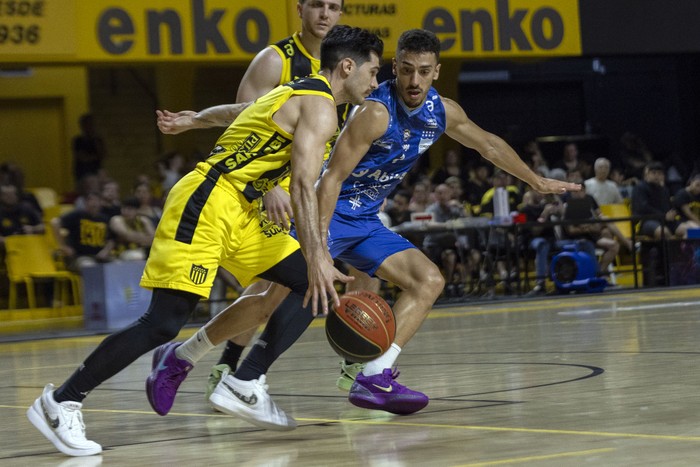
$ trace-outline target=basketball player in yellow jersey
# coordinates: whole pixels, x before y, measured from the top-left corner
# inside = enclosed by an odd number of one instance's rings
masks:
[[[281,86],[246,108],[240,117],[245,126],[235,123],[227,129],[209,158],[184,177],[170,190],[141,283],[154,291],[147,312],[129,327],[108,336],[58,390],[48,384],[26,413],[30,421],[58,450],[75,457],[101,453],[101,445],[87,439],[81,411],[83,399],[96,387],[151,350],[160,346],[154,354],[154,379],[149,378],[147,389],[149,401],[158,413],[165,414],[170,409],[179,383],[185,378],[200,350],[195,347],[190,355],[178,355],[178,344],[162,345],[175,338],[190,317],[200,298],[208,296],[217,268],[222,265],[246,278],[254,275],[280,283],[292,290],[286,302],[289,306],[274,315],[285,322],[267,337],[276,344],[265,349],[256,344],[247,356],[273,350],[276,356],[248,373],[236,373],[236,394],[246,397],[248,416],[261,424],[271,424],[279,429],[293,429],[297,423],[276,407],[266,390],[265,373],[276,357],[292,344],[295,339],[284,339],[288,331],[306,327],[320,310],[327,314],[327,298],[338,304],[333,282],[352,280],[334,268],[324,239],[320,238],[315,187],[323,160],[326,142],[337,131],[336,102],[360,103],[378,86],[376,77],[383,48],[380,38],[362,29],[339,26],[329,32],[321,45],[321,73]],[[291,171],[291,198],[300,242],[259,218],[254,202]],[[214,319],[237,335],[261,323],[257,295],[240,300]],[[206,350],[228,338],[207,333],[207,325],[195,334]]]
[[[301,21],[301,31],[265,48],[254,57],[239,85],[236,102],[251,102],[280,84],[320,71],[320,43],[327,33],[339,20],[342,12],[343,0],[298,0],[297,11]],[[228,126],[235,117],[237,109],[235,104],[212,107],[197,113],[192,111],[170,112],[166,110],[158,111],[158,126],[164,134],[176,134],[192,129]],[[219,361],[212,368],[205,393],[207,400],[219,381],[224,371],[235,369],[244,349],[250,342],[256,330],[252,329],[243,335],[237,336],[228,342]],[[264,210],[267,219],[288,230],[292,211],[289,194],[289,177],[263,196]],[[242,296],[267,293],[266,309],[274,310],[287,295],[289,289],[261,280],[247,287]],[[350,266],[350,273],[355,279],[346,290],[366,289],[379,292],[380,281]],[[339,389],[347,391],[356,373],[361,369],[359,365],[341,365],[341,376],[338,380]],[[350,105],[345,104],[338,107],[339,129],[344,122]]]

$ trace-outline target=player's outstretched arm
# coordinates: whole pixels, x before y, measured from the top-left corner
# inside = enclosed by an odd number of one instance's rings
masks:
[[[299,110],[292,146],[290,191],[296,227],[301,248],[308,265],[309,286],[304,299],[304,307],[311,301],[313,315],[318,314],[320,302],[323,314],[328,314],[328,296],[337,307],[339,299],[334,286],[334,281],[350,282],[352,278],[343,274],[334,267],[333,262],[320,236],[318,204],[315,187],[322,165],[326,142],[333,136],[337,126],[337,114],[332,100],[319,96],[303,96],[298,98]]]
[[[177,112],[171,112],[167,110],[156,110],[157,118],[157,125],[161,132],[165,134],[179,134],[194,129],[203,129],[217,127],[228,127],[237,117],[250,103],[245,101],[245,103],[229,104],[211,107],[198,112],[188,110]]]
[[[484,130],[469,119],[464,111],[458,104],[451,100],[443,97],[446,113],[446,134],[463,145],[476,150],[483,157],[502,169],[523,181],[540,193],[552,193],[561,194],[567,191],[577,191],[581,190],[581,185],[542,177],[532,171],[513,149],[500,137]]]
[[[216,127],[228,127],[242,111],[252,102],[259,97],[265,94],[278,85],[282,69],[282,59],[274,49],[267,47],[257,54],[246,71],[238,88],[235,104],[227,104],[210,107],[199,112],[187,110],[175,112],[157,110],[157,124],[161,132],[165,134],[177,134],[194,129],[204,129]]]
[[[322,238],[325,244],[327,237],[328,229],[337,201],[343,181],[347,179],[370,148],[373,141],[383,135],[388,127],[389,115],[385,106],[375,101],[366,101],[353,112],[337,140],[327,167],[323,174],[318,189],[320,225]]]

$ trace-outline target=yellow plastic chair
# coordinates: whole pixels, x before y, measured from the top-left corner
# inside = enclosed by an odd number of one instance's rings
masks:
[[[67,303],[70,295],[74,304],[80,304],[79,285],[79,276],[68,271],[61,271],[57,269],[45,235],[15,235],[5,237],[6,255],[6,265],[7,273],[10,284],[8,305],[11,310],[17,307],[18,288],[21,284],[25,284],[27,292],[27,300],[29,308],[36,308],[35,280],[53,280],[54,300],[54,306]],[[58,289],[60,285],[60,303],[57,295]]]
[[[629,206],[623,203],[600,205],[600,210],[602,215],[608,218],[627,218],[631,217],[631,212]],[[632,235],[632,226],[630,221],[616,221],[614,223],[625,237],[626,238],[631,239]]]
[[[57,192],[53,188],[47,187],[33,187],[26,189],[30,192],[35,196],[42,210],[59,204],[59,196]]]

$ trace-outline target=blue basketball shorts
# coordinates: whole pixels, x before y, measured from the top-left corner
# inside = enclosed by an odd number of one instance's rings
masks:
[[[373,276],[382,263],[391,255],[416,247],[403,237],[384,226],[378,217],[366,218],[350,218],[334,213],[329,226],[328,245],[331,257],[347,263],[359,270]],[[296,237],[296,231],[292,230],[292,235]]]

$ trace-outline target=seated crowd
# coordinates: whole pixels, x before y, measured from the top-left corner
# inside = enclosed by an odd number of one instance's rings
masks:
[[[412,174],[413,185],[404,183],[390,199],[385,209],[393,227],[412,221],[412,214],[426,212],[432,214],[432,221],[411,229],[401,229],[401,233],[412,241],[440,266],[446,279],[445,298],[480,294],[494,296],[494,285],[500,284],[505,294],[513,293],[513,284],[522,270],[534,272],[534,279],[528,277],[524,284],[535,283],[523,291],[528,295],[547,294],[550,262],[554,254],[570,248],[585,252],[596,259],[599,276],[608,277],[620,255],[634,255],[637,250],[630,235],[619,228],[626,222],[608,222],[602,208],[620,207],[622,214],[611,217],[641,219],[632,226],[638,240],[685,239],[691,229],[700,229],[700,174],[694,173],[681,182],[677,190],[671,193],[665,180],[667,168],[642,147],[639,138],[625,134],[622,154],[614,165],[610,159],[589,154],[580,155],[576,143],[570,142],[563,146],[561,160],[549,162],[543,157],[536,140],[524,145],[522,155],[532,169],[546,176],[582,184],[582,191],[561,196],[539,194],[510,176],[478,159],[472,165],[456,150],[446,151],[443,165],[431,173],[427,170]],[[504,199],[510,216],[519,213],[518,222],[527,222],[527,228],[518,229],[519,239],[513,238],[512,230],[488,228],[434,231],[442,222],[468,217],[494,217],[497,198]],[[413,203],[414,198],[422,199],[422,203]]]
[[[403,229],[402,233],[439,266],[445,275],[445,299],[477,294],[490,297],[500,290],[507,294],[514,293],[513,285],[523,270],[533,272],[525,281],[527,295],[547,294],[550,260],[555,253],[571,246],[596,257],[599,275],[607,275],[619,254],[634,254],[635,248],[630,237],[622,232],[616,222],[607,222],[600,208],[611,205],[624,206],[629,216],[641,216],[636,235],[651,239],[685,238],[690,230],[700,228],[700,174],[691,174],[676,192],[671,193],[665,181],[665,166],[639,148],[639,140],[634,140],[614,165],[608,158],[580,154],[574,141],[564,145],[560,160],[546,161],[535,140],[523,146],[522,156],[532,169],[548,177],[582,183],[583,191],[562,196],[540,194],[479,158],[469,158],[454,149],[446,151],[442,165],[433,170],[419,165],[405,177],[384,208],[383,221],[392,228],[412,221],[415,215],[427,213],[433,228],[445,226],[441,229]],[[182,174],[185,163],[179,154],[169,153],[160,166],[161,183],[155,183],[146,175],[136,176],[127,197],[122,198],[121,186],[103,172],[83,175],[76,193],[63,197],[61,211],[44,212],[36,197],[24,185],[23,172],[15,163],[4,163],[0,168],[0,251],[7,235],[46,234],[56,247],[57,257],[66,269],[79,273],[85,266],[108,261],[146,259],[162,210],[163,196]],[[497,220],[506,212],[508,218],[519,212],[518,221],[528,223],[515,239],[512,230],[495,228],[496,222],[480,223],[481,229],[449,229],[450,222],[481,217]],[[239,289],[235,279],[226,275],[221,278],[225,285]]]

